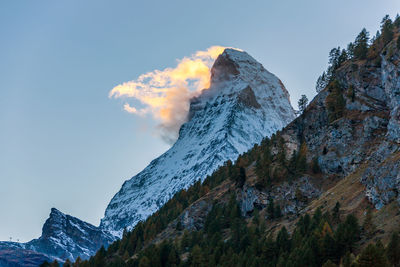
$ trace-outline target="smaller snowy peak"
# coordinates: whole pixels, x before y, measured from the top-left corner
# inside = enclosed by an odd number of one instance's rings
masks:
[[[42,231],[42,237],[49,237],[53,235],[55,233],[63,230],[64,226],[64,223],[66,219],[66,215],[55,208],[52,208],[49,217],[43,226]]]
[[[67,259],[74,260],[78,257],[86,259],[95,254],[97,250],[104,246],[106,246],[116,239],[111,235],[102,229],[72,216],[63,213],[55,208],[52,208],[49,217],[44,224],[42,230],[42,235],[38,238],[25,243],[5,242],[0,242],[0,250],[9,249],[9,254],[18,257],[18,255],[26,255],[23,257],[32,257],[31,260],[44,258],[55,259],[62,261]],[[34,251],[37,253],[30,253]]]
[[[64,259],[68,258],[72,260],[76,259],[79,255],[82,258],[88,258],[103,245],[107,246],[111,242],[115,239],[112,236],[98,227],[83,221],[75,217],[65,214],[52,207],[49,218],[46,221],[42,229],[42,236],[27,243],[27,248]]]

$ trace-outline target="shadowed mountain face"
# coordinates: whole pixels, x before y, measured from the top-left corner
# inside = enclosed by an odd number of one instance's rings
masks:
[[[211,71],[211,83],[210,88],[204,90],[200,96],[192,99],[190,109],[188,122],[181,126],[178,140],[168,151],[155,160],[141,172],[123,184],[122,188],[113,198],[106,209],[105,216],[101,222],[101,227],[120,237],[124,228],[131,229],[140,221],[145,219],[159,208],[178,191],[189,186],[198,180],[203,180],[227,160],[235,160],[238,155],[246,151],[262,140],[265,136],[269,136],[286,125],[295,118],[294,111],[289,101],[289,96],[281,81],[245,52],[233,49],[226,49],[216,60]]]

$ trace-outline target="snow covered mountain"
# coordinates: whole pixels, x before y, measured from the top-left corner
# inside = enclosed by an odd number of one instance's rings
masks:
[[[295,114],[289,100],[289,94],[280,80],[244,51],[233,49],[227,49],[217,58],[211,70],[211,79],[210,88],[203,90],[200,96],[192,99],[190,109],[188,121],[181,127],[178,140],[170,149],[158,158],[154,160],[141,172],[129,180],[125,181],[120,190],[112,199],[105,212],[105,216],[102,220],[100,227],[115,235],[120,237],[124,228],[130,229],[156,211],[178,191],[189,186],[199,179],[203,180],[227,160],[235,160],[238,155],[248,150],[261,141],[263,137],[269,136],[285,126],[295,118]]]
[[[50,215],[43,226],[41,237],[32,240],[26,243],[8,242],[0,242],[0,266],[37,266],[45,260],[50,261],[56,259],[59,261],[65,261],[66,259],[75,260],[78,256],[83,259],[87,259],[97,251],[103,245],[107,245],[113,241],[114,237],[100,228],[63,213],[52,207]]]
[[[106,246],[122,235],[124,228],[130,229],[156,211],[178,191],[189,186],[199,179],[203,180],[227,160],[234,160],[241,154],[260,142],[265,136],[269,136],[286,125],[296,117],[289,100],[289,95],[282,83],[277,77],[264,69],[262,65],[245,52],[234,49],[226,49],[216,60],[211,70],[210,88],[203,90],[199,96],[191,100],[190,110],[187,122],[181,126],[178,140],[168,151],[153,161],[141,172],[123,184],[121,189],[113,198],[109,204],[99,227],[94,226],[53,208],[43,227],[42,236],[27,243],[0,242],[0,266],[36,266],[45,260],[75,260],[78,256],[84,259],[93,255],[102,245]]]

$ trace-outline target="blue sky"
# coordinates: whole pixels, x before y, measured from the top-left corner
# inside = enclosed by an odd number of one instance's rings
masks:
[[[157,123],[150,117],[140,117],[124,112],[121,100],[108,98],[109,91],[118,84],[135,79],[141,74],[157,69],[176,66],[176,60],[215,45],[237,47],[246,51],[282,80],[291,94],[292,103],[296,103],[301,94],[305,94],[311,99],[314,95],[314,85],[318,76],[326,68],[328,51],[337,45],[344,46],[353,39],[364,26],[374,35],[384,14],[393,16],[400,11],[400,2],[395,0],[311,1],[107,1],[100,0],[92,1],[22,1],[1,1],[0,8],[0,240],[14,240],[27,241],[40,235],[42,226],[52,207],[97,225],[110,199],[119,189],[123,182],[145,167],[149,162],[168,148],[154,131]]]

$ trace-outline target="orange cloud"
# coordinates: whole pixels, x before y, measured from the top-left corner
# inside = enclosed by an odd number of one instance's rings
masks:
[[[138,100],[141,104],[142,108],[135,107],[126,102],[124,105],[124,110],[130,113],[140,115],[151,114],[154,118],[160,122],[160,127],[163,138],[171,142],[176,139],[180,126],[186,121],[190,103],[190,99],[200,93],[202,89],[209,87],[210,75],[210,68],[217,57],[224,51],[225,47],[219,46],[213,46],[204,51],[198,51],[191,56],[178,60],[178,65],[174,68],[167,68],[163,70],[156,70],[141,75],[136,79],[119,85],[113,88],[109,94],[109,98],[132,98]]]

